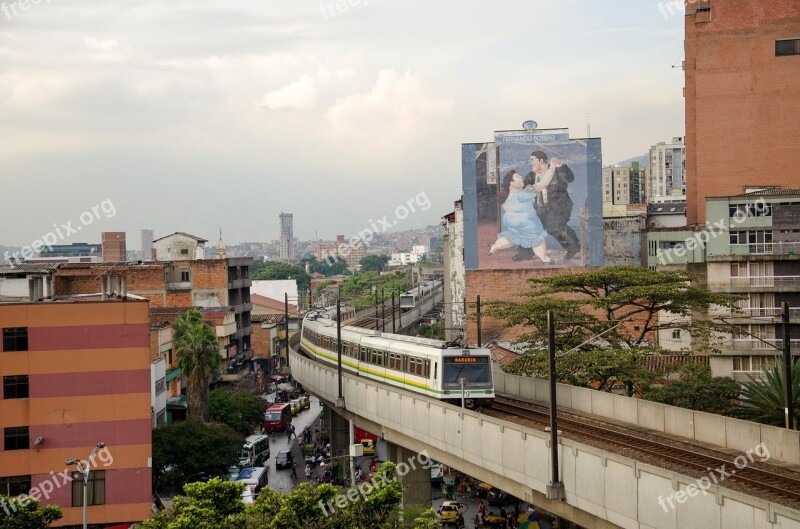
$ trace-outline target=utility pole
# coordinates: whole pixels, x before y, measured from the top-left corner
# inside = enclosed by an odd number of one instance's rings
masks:
[[[289,352],[289,337],[288,333],[289,329],[289,324],[288,301],[288,293],[285,293],[285,310],[284,314],[285,318],[285,343],[286,365],[288,369],[290,367]]]
[[[477,346],[479,349],[482,345],[481,317],[481,302],[480,295],[477,296],[476,306],[477,314],[476,313],[477,333]]]
[[[395,307],[395,294],[393,291],[392,296],[392,333],[396,335],[396,328]]]
[[[552,478],[546,487],[546,495],[548,499],[565,500],[565,490],[563,482],[560,482],[558,460],[558,440],[557,407],[556,356],[555,329],[555,318],[552,310],[547,310],[548,334],[549,372],[550,398],[550,422],[551,444],[552,472]]]
[[[342,351],[341,328],[341,309],[340,300],[337,296],[336,306],[337,326],[337,358],[338,380],[338,398],[343,400],[342,375]]]
[[[782,310],[783,344],[782,352],[783,352],[785,387],[785,422],[786,428],[790,430],[794,429],[794,407],[792,387],[792,377],[793,365],[791,351],[790,318],[790,314],[788,302],[782,302],[781,306]]]
[[[381,297],[380,295],[381,301],[380,300],[381,305],[381,331],[384,332],[385,330],[385,307],[384,288],[381,288]]]

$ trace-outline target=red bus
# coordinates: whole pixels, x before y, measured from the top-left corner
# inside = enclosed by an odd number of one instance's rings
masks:
[[[288,428],[292,421],[291,405],[288,403],[281,403],[277,404],[274,404],[265,411],[264,420],[264,432],[280,431],[284,431]]]
[[[355,427],[354,437],[356,442],[360,442],[367,439],[372,440],[374,444],[377,444],[377,436],[358,427]]]

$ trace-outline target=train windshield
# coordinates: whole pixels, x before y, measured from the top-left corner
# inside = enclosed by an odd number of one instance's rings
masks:
[[[472,386],[485,384],[490,386],[491,382],[491,377],[488,357],[445,357],[443,371],[443,386],[457,388],[460,386],[459,379],[464,378],[466,384]]]

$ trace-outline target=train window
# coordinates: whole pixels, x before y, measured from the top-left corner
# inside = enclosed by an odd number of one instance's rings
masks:
[[[434,365],[434,377],[432,378],[437,379],[438,377],[438,363],[435,362]]]
[[[367,348],[362,346],[360,349],[360,361],[365,362],[367,362],[368,353],[368,349]]]
[[[430,378],[430,360],[425,360],[425,370],[424,374],[425,378]]]

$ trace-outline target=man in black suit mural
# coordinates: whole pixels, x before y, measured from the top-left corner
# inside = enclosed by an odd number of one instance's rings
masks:
[[[549,185],[536,195],[534,207],[541,222],[546,231],[566,250],[565,260],[575,258],[580,252],[580,241],[576,233],[568,224],[572,213],[573,203],[568,192],[568,184],[574,181],[574,173],[567,165],[554,158],[548,162],[548,155],[542,151],[534,151],[530,157],[531,172],[526,175],[524,182],[526,186],[536,184],[548,170],[551,164],[556,168],[555,173]],[[520,248],[518,253],[512,258],[516,260],[533,259],[532,248]]]

